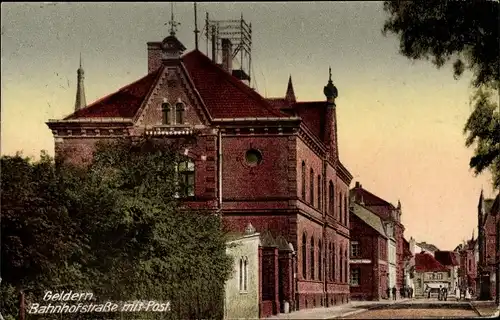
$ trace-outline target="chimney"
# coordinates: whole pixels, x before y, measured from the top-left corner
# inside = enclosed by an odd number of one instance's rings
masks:
[[[357,180],[355,183],[355,188],[360,188],[361,186],[359,182]]]
[[[228,73],[232,74],[232,44],[230,40],[225,38],[221,39],[222,51],[222,65],[223,69],[227,71]]]

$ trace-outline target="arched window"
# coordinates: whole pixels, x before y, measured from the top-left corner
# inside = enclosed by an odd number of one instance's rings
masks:
[[[301,182],[302,186],[301,195],[302,198],[305,202],[306,194],[306,166],[305,161],[302,161],[301,176]]]
[[[183,124],[184,122],[184,115],[185,107],[183,103],[180,102],[176,104],[176,114],[175,118],[176,120],[176,124]]]
[[[322,270],[323,272],[322,264],[323,260],[322,253],[322,245],[321,240],[319,240],[318,245],[318,279],[320,280],[324,279],[322,277]]]
[[[318,181],[317,179],[318,185],[318,189],[317,202],[318,208],[321,212],[322,200],[321,202],[322,194],[322,187],[321,181],[322,183],[321,175],[318,175]]]
[[[311,167],[310,172],[310,203],[313,207],[314,205],[314,171]]]
[[[334,215],[334,187],[332,182],[330,179],[329,184],[329,197],[328,212],[332,215]]]
[[[306,279],[307,277],[307,242],[306,235],[304,232],[302,239],[302,246],[301,250],[302,256],[302,275],[303,279]]]
[[[184,197],[189,197],[194,196],[195,178],[195,166],[192,160],[188,158],[183,160],[179,162],[177,167],[179,187],[180,189],[180,194]]]
[[[314,280],[315,278],[315,251],[314,238],[312,235],[310,243],[310,257],[311,271],[310,269],[311,275],[311,279]]]
[[[162,123],[166,125],[170,125],[171,123],[171,107],[169,103],[165,102],[162,105],[162,112],[163,118]]]
[[[247,291],[248,283],[248,260],[245,256],[244,263],[244,278],[243,285],[244,283],[243,290],[246,291]]]

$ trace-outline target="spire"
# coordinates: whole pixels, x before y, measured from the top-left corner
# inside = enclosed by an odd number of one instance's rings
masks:
[[[401,210],[401,203],[399,199],[398,200],[397,209]]]
[[[294,89],[293,87],[291,75],[289,77],[285,99],[290,102],[296,102],[296,98],[294,93]]]
[[[167,23],[166,24],[170,25],[170,34],[171,36],[175,36],[175,32],[177,31],[177,26],[181,24],[180,23],[175,21],[174,19],[173,2],[171,2],[171,20]]]
[[[86,107],[86,102],[84,86],[84,71],[82,67],[82,61],[81,52],[80,54],[80,61],[79,68],[77,71],[77,88],[75,106],[75,111],[77,111],[85,107]]]

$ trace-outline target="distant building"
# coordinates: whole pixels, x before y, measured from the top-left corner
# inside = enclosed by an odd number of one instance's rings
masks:
[[[351,200],[350,217],[351,244],[350,253],[350,291],[352,300],[378,300],[382,298],[387,298],[386,290],[388,286],[388,268],[387,245],[388,238],[385,231],[381,218],[363,206]]]
[[[458,251],[460,258],[459,257],[458,281],[459,288],[463,291],[471,287],[475,292],[477,288],[476,283],[477,274],[478,248],[477,239],[475,239],[473,234],[471,239],[458,246],[454,251]]]
[[[478,245],[479,253],[477,286],[478,284],[478,298],[481,300],[490,300],[496,297],[497,293],[498,279],[499,275],[498,273],[500,256],[499,241],[500,234],[499,230],[500,218],[500,193],[493,199],[484,199],[482,190],[481,192],[478,207]]]
[[[410,242],[403,238],[404,250],[404,286],[410,288],[414,289],[413,279],[414,279],[415,266],[415,262],[414,255],[410,249]]]
[[[434,256],[426,252],[425,252],[415,254],[415,287],[414,291],[415,297],[423,296],[427,294],[428,290],[435,291],[441,287],[451,288],[451,283],[450,278],[448,275],[449,270],[435,259]]]
[[[355,187],[350,191],[351,195],[351,199],[362,205],[380,217],[384,224],[385,231],[388,238],[388,286],[392,288],[394,286],[398,289],[404,286],[404,240],[404,231],[405,229],[401,221],[402,210],[400,201],[396,206],[377,196],[363,188],[359,182],[356,182]]]
[[[423,252],[424,251],[429,253],[433,255],[436,251],[440,251],[439,250],[435,245],[426,243],[427,242],[421,242],[416,244],[418,248],[421,248],[421,251],[419,252]]]
[[[450,291],[453,292],[458,288],[459,282],[459,277],[458,270],[460,266],[459,261],[459,254],[455,252],[451,251],[435,251],[435,259],[448,269],[448,277],[450,281]]]

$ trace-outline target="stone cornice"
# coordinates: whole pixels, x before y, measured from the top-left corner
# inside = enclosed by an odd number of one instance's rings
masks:
[[[349,186],[353,178],[352,174],[350,173],[340,161],[338,161],[337,164],[336,169],[337,167],[337,176],[340,178]]]
[[[306,144],[312,150],[317,153],[318,157],[323,159],[326,155],[326,147],[305,125],[301,125],[299,131],[299,136]]]

